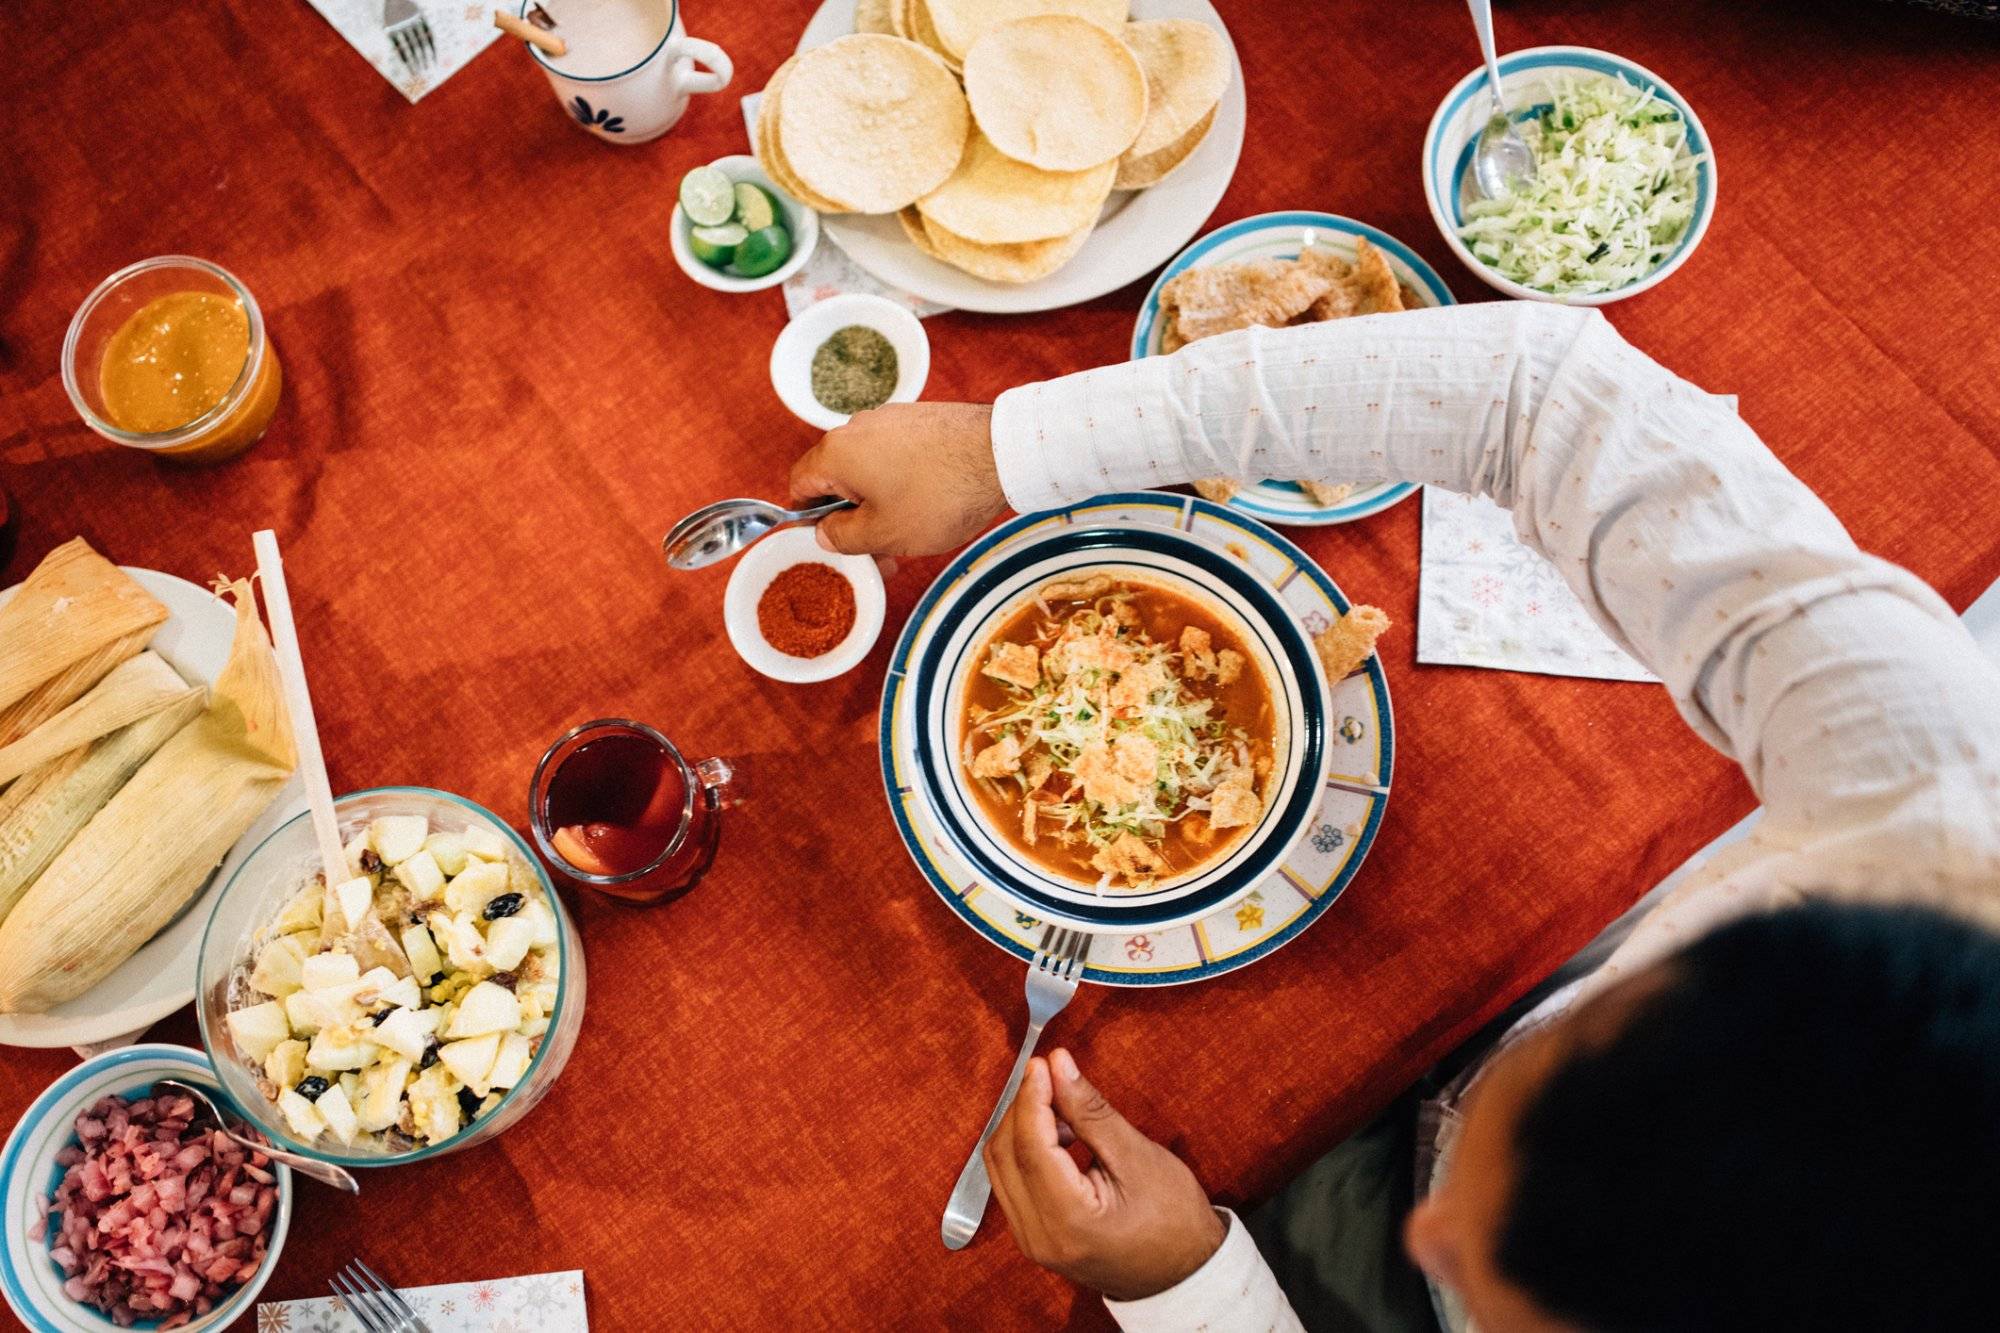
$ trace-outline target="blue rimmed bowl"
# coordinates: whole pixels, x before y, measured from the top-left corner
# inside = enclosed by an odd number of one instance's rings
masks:
[[[142,1044],[109,1051],[88,1059],[59,1078],[30,1105],[0,1151],[0,1203],[5,1209],[5,1248],[0,1253],[0,1290],[13,1313],[34,1333],[102,1333],[119,1328],[111,1319],[65,1295],[63,1273],[50,1256],[49,1239],[30,1240],[27,1231],[37,1212],[36,1199],[51,1197],[65,1170],[55,1162],[58,1152],[75,1142],[74,1123],[78,1115],[103,1096],[116,1094],[129,1100],[145,1096],[157,1080],[170,1077],[213,1084],[216,1076],[208,1058],[198,1051],[170,1044]],[[255,1274],[208,1314],[181,1327],[195,1332],[220,1329],[249,1314],[277,1262],[286,1238],[293,1204],[292,1176],[289,1168],[274,1162],[271,1167],[278,1190],[278,1203],[272,1215],[265,1257]],[[131,1326],[143,1330],[158,1326],[150,1319]]]
[[[1190,244],[1161,272],[1143,302],[1134,329],[1130,354],[1133,360],[1160,354],[1164,324],[1160,317],[1160,295],[1167,281],[1188,269],[1267,259],[1294,259],[1307,247],[1330,250],[1351,262],[1356,252],[1355,237],[1364,237],[1381,250],[1402,286],[1427,308],[1455,304],[1455,298],[1438,274],[1407,245],[1377,228],[1340,215],[1303,209],[1255,215],[1224,226]],[[1349,522],[1378,513],[1402,501],[1418,489],[1413,483],[1387,483],[1360,489],[1333,506],[1321,506],[1293,481],[1262,480],[1247,483],[1228,502],[1227,506],[1268,523],[1291,526],[1321,526]]]
[[[1442,236],[1467,267],[1496,290],[1518,298],[1574,305],[1603,306],[1653,288],[1685,263],[1705,235],[1715,212],[1718,179],[1709,135],[1685,98],[1646,67],[1612,53],[1579,46],[1544,46],[1513,52],[1499,58],[1504,100],[1516,122],[1533,120],[1549,105],[1553,88],[1561,79],[1621,78],[1677,109],[1687,128],[1687,152],[1697,157],[1695,213],[1675,248],[1643,278],[1608,292],[1567,296],[1529,287],[1504,277],[1475,256],[1458,234],[1468,204],[1477,197],[1471,182],[1471,161],[1476,140],[1487,120],[1490,102],[1484,65],[1470,72],[1451,89],[1432,118],[1423,145],[1423,178],[1428,207]]]
[[[1170,928],[1206,917],[1254,890],[1310,832],[1330,766],[1328,689],[1308,632],[1278,595],[1238,559],[1189,532],[1127,527],[1062,528],[1022,545],[958,588],[932,615],[927,643],[911,671],[918,785],[929,810],[972,868],[994,890],[1040,919],[1102,932]],[[1277,716],[1275,764],[1261,820],[1217,859],[1140,892],[1098,890],[1093,880],[1061,874],[1023,854],[986,817],[960,761],[964,702],[991,636],[1047,582],[1099,573],[1164,587],[1203,606],[1237,629],[1255,669],[1264,674]]]

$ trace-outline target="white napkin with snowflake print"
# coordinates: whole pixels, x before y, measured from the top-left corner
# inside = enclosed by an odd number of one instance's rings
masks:
[[[434,1333],[584,1333],[588,1328],[582,1270],[483,1281],[397,1288],[402,1297]],[[257,1309],[256,1333],[365,1333],[363,1327],[336,1297],[260,1303]]]

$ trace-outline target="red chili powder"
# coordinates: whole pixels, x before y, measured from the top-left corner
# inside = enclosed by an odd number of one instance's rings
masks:
[[[839,572],[824,564],[812,562],[791,566],[777,575],[762,594],[758,606],[759,629],[766,641],[781,653],[800,658],[815,658],[832,650],[846,638],[856,621],[856,605],[853,587]]]

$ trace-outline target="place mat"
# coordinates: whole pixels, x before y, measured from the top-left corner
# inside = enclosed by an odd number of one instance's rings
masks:
[[[815,252],[799,271],[781,285],[790,316],[795,316],[810,306],[835,295],[856,292],[880,296],[904,306],[920,318],[949,311],[952,307],[929,302],[879,281],[856,265],[823,226]],[[746,95],[740,100],[748,134],[754,144],[756,115],[762,92]]]
[[[491,6],[466,3],[451,4],[420,0],[419,7],[431,30],[437,58],[421,73],[411,73],[397,56],[383,26],[383,0],[308,0],[314,7],[355,50],[412,104],[455,74],[502,34],[491,23]]]
[[[581,1333],[588,1325],[581,1269],[520,1277],[397,1289],[433,1333]],[[258,1304],[256,1333],[367,1333],[338,1298],[326,1297]]]
[[[1517,538],[1510,512],[1491,501],[1432,487],[1424,487],[1416,660],[1423,664],[1468,666],[1624,681],[1657,682],[1657,678],[1617,646],[1592,619],[1552,564]]]

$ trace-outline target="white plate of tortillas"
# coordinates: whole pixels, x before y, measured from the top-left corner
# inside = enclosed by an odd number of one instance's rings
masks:
[[[931,302],[982,312],[1031,312],[1073,305],[1132,283],[1168,260],[1198,232],[1226,190],[1240,157],[1246,117],[1241,67],[1226,28],[1209,0],[858,0],[826,0],[804,30],[795,56],[771,76],[756,134],[758,157],[778,185],[823,213],[825,230],[855,262],[877,279]]]

